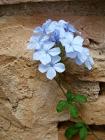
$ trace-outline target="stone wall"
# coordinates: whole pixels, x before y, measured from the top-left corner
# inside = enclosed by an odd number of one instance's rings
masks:
[[[67,1],[74,1],[72,0],[0,0],[0,5],[11,4],[23,3],[30,2],[46,2],[47,1],[51,2],[60,1],[58,2]],[[81,1],[87,1],[85,0],[78,0]],[[90,1],[91,1],[91,0],[87,0]],[[95,0],[92,0],[93,1]]]
[[[79,91],[83,94],[87,94],[91,101],[85,105],[81,106],[82,110],[82,116],[87,123],[91,125],[105,125],[105,59],[105,17],[100,15],[105,14],[104,8],[104,4],[101,4],[99,2],[95,3],[93,7],[92,3],[87,4],[82,2],[78,4],[72,2],[72,6],[69,2],[61,2],[60,5],[56,3],[48,4],[50,3],[38,4],[26,5],[2,6],[0,8],[0,70],[0,140],[54,140],[58,140],[58,131],[58,123],[64,121],[68,121],[70,118],[69,114],[65,113],[58,114],[55,110],[57,102],[64,97],[61,90],[55,81],[48,81],[45,76],[37,71],[37,63],[31,60],[31,52],[27,51],[26,47],[28,40],[32,33],[33,28],[49,18],[54,19],[65,19],[73,24],[82,32],[85,39],[85,44],[90,50],[95,62],[94,69],[90,72],[86,70],[82,67],[77,67],[73,62],[67,61],[66,64],[68,68],[66,72],[62,76],[64,79],[64,87],[69,88],[75,91]],[[97,12],[95,8],[101,5],[101,6]],[[89,10],[90,6],[94,9]],[[97,16],[93,15],[96,11]],[[93,11],[92,16],[91,14],[92,10]],[[61,140],[60,136],[59,140]]]

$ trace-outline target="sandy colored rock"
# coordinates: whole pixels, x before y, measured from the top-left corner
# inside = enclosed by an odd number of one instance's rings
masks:
[[[65,76],[65,74],[64,74],[61,79],[65,79],[66,80],[62,80],[62,84],[65,89],[69,89],[70,90],[76,94],[80,93],[81,94],[87,96],[88,100],[91,101],[97,101],[95,100],[99,97],[100,87],[99,82],[95,82],[85,81],[76,80],[78,79],[74,77],[76,76],[71,76],[73,75],[69,76]]]
[[[90,102],[85,105],[80,107],[81,109],[81,113],[83,118],[88,124],[92,124],[101,125],[105,124],[104,119],[105,121],[104,115],[105,117],[105,96],[103,95],[104,96],[100,96],[96,102]]]
[[[40,17],[32,16],[28,16],[26,17],[22,16],[1,17],[0,22],[0,106],[0,128],[2,128],[0,131],[0,140],[9,140],[13,139],[20,140],[37,140],[58,140],[57,125],[59,121],[65,121],[70,119],[69,114],[65,113],[57,114],[56,110],[55,110],[57,102],[64,97],[60,89],[55,81],[48,81],[43,74],[40,74],[37,70],[37,66],[38,66],[36,62],[32,62],[31,58],[33,53],[27,51],[26,48],[28,40],[32,33],[32,29],[36,26],[43,22],[50,15],[44,16],[40,14]],[[104,33],[104,25],[105,19],[100,17],[82,17],[79,23],[77,28],[80,29],[82,25],[86,22],[87,24],[87,28],[85,32],[88,30],[88,35],[85,33],[85,38],[89,40],[89,37],[99,43],[97,46],[96,43],[90,43],[88,48],[91,48],[92,55],[95,61],[95,65],[92,72],[87,71],[81,67],[80,69],[72,63],[69,62],[67,65],[68,69],[66,74],[65,72],[65,77],[74,76],[74,81],[77,77],[77,82],[73,81],[71,85],[76,87],[75,91],[80,90],[87,94],[91,97],[95,94],[95,96],[99,94],[100,89],[99,85],[99,81],[105,82],[105,67],[104,69],[105,58],[104,53],[100,56],[95,54],[100,52],[100,47],[104,51],[104,35],[102,39],[102,37],[97,30],[97,37],[91,33],[90,24],[92,25],[96,20],[97,25],[94,25],[94,28],[101,24],[102,21],[103,30],[100,32]],[[84,119],[90,124],[105,124],[105,106],[104,108],[105,100],[105,96],[101,96],[96,102],[90,102],[84,106],[83,105],[83,110],[82,114]],[[79,20],[80,17],[69,17],[68,15],[68,20],[72,19],[71,21]],[[65,81],[68,80],[68,85],[71,79],[65,79]],[[53,14],[51,18],[55,18]],[[93,35],[91,38],[91,34]]]
[[[62,93],[55,81],[49,81],[44,77],[46,76],[41,76],[39,72],[37,71],[36,70],[37,65],[36,65],[29,61],[21,58],[22,59],[16,60],[6,65],[1,67],[0,72],[0,83],[3,83],[1,87],[0,87],[4,93],[4,97],[1,98],[0,103],[0,118],[1,116],[0,123],[0,127],[5,129],[0,130],[0,138],[1,140],[9,140],[14,139],[21,140],[25,140],[30,138],[32,140],[41,140],[42,138],[47,140],[58,140],[57,137],[57,122],[66,120],[70,117],[69,116],[66,112],[65,116],[62,112],[62,114],[57,114],[56,110],[55,110],[57,102],[58,102],[59,98],[63,98]],[[8,135],[8,139],[7,139],[7,135]]]
[[[94,60],[95,64],[93,70],[91,71],[89,71],[85,69],[82,67],[77,66],[74,62],[70,61],[70,60],[66,62],[67,68],[65,74],[70,76],[72,75],[76,77],[74,78],[84,81],[96,81],[105,82],[105,60],[104,53],[105,49],[104,44],[105,37],[104,34],[105,30],[105,26],[104,21],[105,23],[105,18],[103,17],[95,17],[97,16],[91,17],[81,17],[81,21],[78,17],[70,16],[72,17],[68,17],[68,22],[71,18],[72,23],[79,20],[79,23],[77,27],[82,32],[85,39],[91,40],[91,41],[88,47],[90,48],[90,51]],[[29,58],[26,48],[25,48],[29,38],[32,33],[32,29],[36,26],[46,20],[44,19],[50,16],[48,14],[45,18],[42,14],[38,17],[20,17],[16,16],[15,18],[11,17],[6,19],[7,18],[2,19],[2,21],[0,24],[1,28],[2,26],[0,33],[0,37],[1,49],[0,47],[1,54],[16,56],[17,58],[21,56],[26,56]],[[16,47],[16,51],[14,51],[14,44]],[[94,25],[93,29],[91,31],[91,26]],[[83,25],[84,29],[82,31],[81,29]],[[52,19],[53,18],[55,17],[50,15]],[[37,19],[33,21],[32,18],[33,18]],[[64,15],[61,15],[61,19],[62,17]],[[42,16],[42,20],[40,17],[40,16]],[[7,25],[7,21],[8,19],[8,23]],[[9,45],[9,49],[7,49],[8,47]],[[57,19],[57,17],[54,18]],[[4,40],[5,37],[5,42]],[[19,40],[19,45],[18,43]],[[100,33],[101,31],[101,35]],[[24,41],[23,39],[24,37]]]
[[[10,140],[12,139],[15,140],[13,139],[18,140],[30,140],[28,139],[33,140],[43,140],[41,139],[50,140],[58,140],[58,136],[57,127],[56,129],[55,125],[52,124],[52,125],[47,124],[47,126],[35,125],[35,128],[32,129],[28,128],[20,129],[12,125],[11,126],[9,129],[10,130],[4,131],[3,128],[1,132],[0,130],[0,140]]]

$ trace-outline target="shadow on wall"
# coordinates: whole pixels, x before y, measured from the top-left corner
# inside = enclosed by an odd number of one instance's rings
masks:
[[[1,5],[0,8],[0,16],[7,15],[18,15],[16,14],[27,15],[40,14],[44,12],[46,13],[47,12],[51,14],[52,16],[54,12],[55,13],[57,14],[55,15],[60,15],[62,13],[63,15],[63,13],[71,15],[79,15],[77,16],[86,15],[101,15],[99,16],[105,15],[105,1],[103,0],[99,1],[101,0],[83,1],[77,1],[79,2],[72,0],[70,1],[66,1],[50,2],[36,2],[38,3],[31,2],[18,4],[10,5]]]

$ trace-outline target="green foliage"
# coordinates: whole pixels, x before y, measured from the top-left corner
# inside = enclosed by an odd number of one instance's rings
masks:
[[[78,114],[78,109],[76,104],[79,103],[85,103],[87,100],[88,99],[84,96],[79,94],[75,95],[70,91],[67,91],[66,96],[66,100],[60,100],[58,103],[56,108],[57,112],[61,112],[65,110],[63,109],[68,109],[69,113],[70,113],[71,117],[76,118],[78,117],[79,113]]]
[[[65,136],[69,139],[70,139],[74,136],[79,134],[80,138],[80,140],[86,140],[88,134],[88,130],[86,124],[85,124],[82,122],[77,122],[77,123],[67,128],[65,132]]]
[[[79,132],[80,140],[86,140],[88,134],[88,130],[85,126],[81,128]]]
[[[69,110],[71,117],[76,118],[78,117],[78,107],[77,109],[76,105],[70,104],[69,106]]]
[[[79,133],[77,132],[79,132],[77,128],[74,127],[76,126],[72,126],[68,128],[67,128],[65,132],[65,136],[69,139],[70,139],[77,134]]]
[[[75,96],[73,95],[71,91],[67,91],[66,95],[67,101],[68,103],[72,103],[73,100]]]
[[[61,112],[65,109],[67,108],[68,104],[69,103],[65,100],[60,100],[58,103],[56,108],[57,112]]]
[[[77,103],[86,103],[87,101],[87,97],[78,93],[79,94],[75,95],[70,91],[67,91],[66,96],[68,103],[74,102]]]
[[[87,97],[83,95],[77,94],[76,95],[71,92],[72,91],[67,91],[66,96],[66,100],[60,100],[58,103],[56,108],[57,112],[61,112],[65,110],[66,108],[69,111],[70,115],[73,119],[77,119],[77,123],[76,123],[68,128],[67,129],[65,132],[65,136],[69,139],[70,139],[74,136],[78,134],[80,136],[80,140],[86,140],[86,138],[88,134],[88,128],[84,122],[82,121],[80,121],[79,115],[78,104],[86,103],[87,101]]]
[[[79,103],[86,103],[87,101],[87,97],[79,94],[75,96],[74,100],[78,102]]]

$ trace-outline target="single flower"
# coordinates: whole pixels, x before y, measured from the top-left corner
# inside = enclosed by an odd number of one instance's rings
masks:
[[[84,41],[82,37],[80,36],[78,36],[74,37],[74,34],[70,32],[66,32],[65,35],[65,37],[60,40],[61,44],[65,47],[65,51],[66,51],[68,57],[72,58],[70,54],[76,52],[82,52],[83,48],[82,45],[83,47],[83,41]]]
[[[85,66],[90,70],[91,70],[94,64],[94,63],[93,59],[90,55],[85,62]]]
[[[46,65],[40,64],[38,69],[40,69],[38,70],[42,73],[46,73],[47,78],[51,80],[56,76],[56,72],[61,73],[65,71],[65,65],[64,64],[59,62],[61,59],[61,57],[59,56],[54,56],[56,57],[52,57],[51,63],[50,63]]]
[[[44,42],[44,44],[41,44],[40,48],[35,51],[33,55],[33,60],[40,60],[42,64],[46,65],[47,64],[51,62],[51,58],[52,56],[56,56],[60,54],[60,49],[61,48],[57,47],[54,48],[55,43],[54,42],[50,42],[46,41],[48,42]]]
[[[88,48],[83,48],[82,52],[80,52],[77,54],[76,61],[77,64],[80,65],[84,63],[85,63],[85,62],[90,55],[89,50]]]
[[[73,33],[78,32],[76,28],[74,28],[74,26],[67,22],[63,20],[61,20],[57,23],[64,28],[67,33],[68,31]]]

